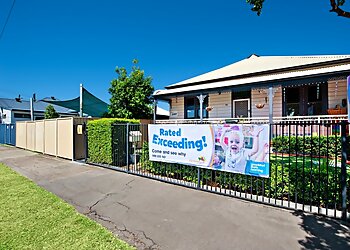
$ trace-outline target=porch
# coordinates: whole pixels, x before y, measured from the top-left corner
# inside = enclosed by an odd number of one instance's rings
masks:
[[[212,124],[233,123],[239,123],[243,124],[250,123],[258,123],[260,124],[269,122],[269,117],[247,117],[227,118],[208,118],[198,119],[180,119],[158,120],[155,121],[156,124],[201,124],[199,123],[208,124]],[[338,115],[325,115],[303,116],[289,116],[273,117],[273,122],[276,123],[289,121],[290,122],[306,121],[313,122],[327,122],[347,120],[347,114],[340,114]]]
[[[313,136],[317,135],[324,136],[336,135],[340,135],[340,131],[339,126],[340,121],[346,121],[348,117],[343,114],[338,115],[325,115],[303,116],[295,116],[273,117],[272,121],[272,138],[276,135],[307,136]],[[227,123],[250,124],[265,124],[269,123],[269,117],[239,117],[237,118],[210,118],[196,119],[181,119],[159,120],[154,121],[157,124],[222,124]],[[273,126],[275,124],[284,125],[291,125],[287,128],[283,128],[283,126]],[[300,126],[300,124],[304,124],[309,122],[310,126]],[[349,129],[347,129],[347,134],[349,133]]]

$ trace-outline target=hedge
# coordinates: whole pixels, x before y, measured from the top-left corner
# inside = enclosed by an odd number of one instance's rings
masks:
[[[298,154],[318,156],[327,156],[332,157],[341,155],[341,137],[332,135],[330,136],[294,136],[277,136],[272,139],[273,152],[292,154]],[[347,147],[347,151],[348,159],[350,156],[350,146]],[[349,145],[350,137],[347,137],[347,144]]]
[[[141,122],[139,120],[133,119],[109,118],[102,118],[104,119],[93,120],[88,122],[87,126],[88,136],[88,157],[90,162],[108,164],[113,164],[113,134],[115,130],[112,124],[125,124],[127,123],[138,124]]]

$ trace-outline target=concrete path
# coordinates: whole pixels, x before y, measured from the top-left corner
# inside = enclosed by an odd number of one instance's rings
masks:
[[[102,168],[76,163],[11,147],[0,146],[0,161],[75,206],[77,210],[100,223],[112,231],[121,238],[140,249],[316,249],[350,249],[350,229],[333,220],[308,214],[304,214],[263,205],[177,186]],[[0,187],[6,183],[0,183]]]

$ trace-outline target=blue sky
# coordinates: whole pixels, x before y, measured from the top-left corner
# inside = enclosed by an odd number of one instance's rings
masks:
[[[224,66],[245,58],[254,53],[260,55],[306,55],[329,54],[350,54],[349,42],[350,38],[350,19],[346,19],[329,12],[329,0],[297,0],[291,1],[267,0],[260,18],[250,11],[250,6],[243,0],[186,0],[168,1],[150,0],[146,1],[92,0],[16,0],[13,11],[0,42],[0,97],[13,98],[19,94],[27,99],[35,92],[39,99],[48,96],[54,96],[62,100],[73,98],[79,95],[79,84],[83,83],[86,88],[98,97],[108,102],[110,97],[108,91],[111,80],[118,76],[114,71],[116,66],[123,66],[130,69],[132,59],[138,58],[140,67],[152,78],[155,89],[161,89],[168,85]],[[2,29],[13,0],[0,0],[0,28]]]

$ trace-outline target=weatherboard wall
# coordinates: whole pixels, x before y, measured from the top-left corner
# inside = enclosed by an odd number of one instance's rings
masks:
[[[252,89],[251,94],[251,111],[252,117],[269,117],[269,106],[268,93],[268,89],[263,90],[263,91],[256,89]],[[276,87],[278,88],[274,88],[273,105],[273,116],[276,117],[281,117],[282,115],[282,88],[280,87]],[[262,108],[256,108],[257,104],[262,104],[265,106]]]
[[[224,93],[209,94],[208,101],[208,106],[212,107],[212,109],[209,113],[209,118],[222,118],[231,117],[232,103],[232,96],[231,92],[222,92]]]
[[[337,104],[338,105],[341,106],[342,100],[347,98],[347,83],[346,79],[342,80],[334,80],[328,81],[328,108],[335,108]]]
[[[208,105],[213,108],[209,113],[209,118],[232,118],[232,103],[231,92],[225,92],[220,94],[218,93],[208,95]],[[251,117],[269,117],[269,110],[268,89],[262,90],[256,89],[252,89],[250,102],[251,104]],[[347,99],[347,83],[345,79],[341,80],[328,80],[328,108],[334,108],[338,105],[342,105],[342,99]],[[176,97],[171,100],[170,119],[185,119],[184,108],[184,97]],[[283,104],[282,103],[282,87],[280,86],[275,88],[274,87],[273,106],[273,117],[282,117]],[[264,108],[256,108],[257,104],[263,104]]]
[[[182,96],[178,97],[176,97],[171,99],[171,102],[170,117],[168,118],[173,119],[184,119],[184,97]]]
[[[208,106],[212,107],[212,109],[209,113],[209,118],[232,118],[232,92],[224,92],[222,93],[208,94]],[[269,115],[268,93],[268,89],[263,91],[255,89],[252,89],[251,92],[250,104],[251,114],[252,117],[268,117]],[[172,98],[171,104],[170,115],[170,119],[185,119],[184,112],[185,107],[184,102],[184,97],[178,97],[176,98]],[[278,87],[274,88],[273,107],[273,117],[282,117],[282,87]],[[264,104],[264,107],[260,109],[256,108],[256,104]]]

